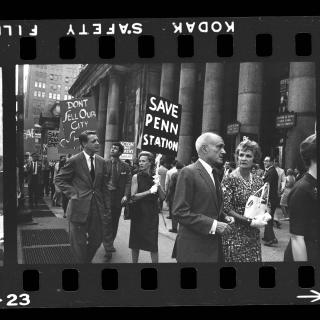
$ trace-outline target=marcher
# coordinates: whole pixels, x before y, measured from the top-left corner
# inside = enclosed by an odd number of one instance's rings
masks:
[[[173,173],[171,177],[168,189],[168,191],[166,194],[166,200],[169,204],[169,205],[172,209],[172,205],[175,193],[178,176],[182,168],[184,167],[183,164],[178,161],[177,162],[176,164],[177,172]],[[169,229],[169,232],[177,233],[178,222],[175,216],[172,216],[172,227],[173,228]]]
[[[160,178],[160,184],[163,190],[165,190],[165,185],[166,177],[168,169],[165,166],[164,160],[162,158],[160,161],[160,165],[158,170],[158,174]],[[159,212],[161,212],[163,208],[163,200],[160,200],[159,198]]]
[[[122,155],[124,149],[123,145],[119,141],[112,144],[110,152],[111,159],[106,161],[107,165],[107,170],[109,179],[108,184],[108,188],[110,192],[111,200],[111,210],[113,233],[113,240],[115,240],[117,234],[122,204],[123,206],[130,197],[131,181],[131,171],[129,165],[123,161],[118,158]],[[106,243],[103,239],[104,246],[106,251],[106,255],[108,255],[109,245],[108,241],[109,235],[107,234]],[[116,251],[113,245],[111,251]]]
[[[288,205],[288,196],[295,183],[295,178],[293,174],[293,170],[289,168],[287,171],[287,173],[285,187],[281,196],[280,205],[281,206],[284,217],[284,218],[280,220],[289,220],[289,214],[287,209]]]
[[[41,195],[44,196],[44,195],[49,196],[50,186],[49,182],[50,168],[49,162],[46,156],[43,157],[42,166],[42,180]]]
[[[171,177],[173,173],[177,172],[177,170],[176,166],[177,160],[174,160],[171,165],[171,167],[167,172],[165,182],[165,193],[167,193],[170,182]],[[172,219],[172,208],[171,208],[169,203],[168,202],[169,210],[169,216],[168,214],[167,219]]]
[[[303,175],[298,168],[295,168],[294,171],[295,180],[298,181],[302,178]]]
[[[32,156],[32,161],[28,163],[26,167],[27,177],[28,186],[29,198],[29,204],[30,208],[37,208],[38,206],[39,197],[41,184],[41,164],[39,161],[39,156],[37,153],[33,153]]]
[[[288,197],[288,209],[290,217],[290,240],[284,255],[284,261],[307,261],[316,264],[320,262],[320,216],[318,204],[317,181],[317,141],[316,134],[313,134],[305,139],[300,145],[300,154],[307,169],[307,171],[301,179],[295,183]]]
[[[279,165],[279,161],[280,160],[276,159],[274,161],[274,166],[278,174],[278,201],[277,208],[281,209],[280,201],[281,195],[285,187],[286,181],[286,177],[285,172]],[[274,222],[276,227],[280,229],[281,228],[281,224],[278,219],[274,216]]]
[[[199,159],[196,163],[184,167],[179,174],[173,203],[173,214],[179,223],[179,227],[175,245],[176,251],[176,258],[178,262],[217,262],[222,260],[221,235],[229,233],[232,227],[227,223],[231,223],[235,220],[231,217],[225,216],[222,211],[222,193],[217,170],[221,169],[223,164],[223,158],[225,154],[223,139],[219,135],[209,132],[207,132],[198,137],[195,144]]]
[[[247,139],[239,143],[236,149],[236,154],[238,165],[237,169],[223,179],[222,183],[223,197],[223,203],[224,213],[235,218],[235,222],[230,233],[222,237],[224,260],[226,262],[261,262],[261,251],[260,232],[259,228],[267,224],[254,219],[251,219],[244,216],[246,204],[250,196],[259,190],[264,184],[262,178],[251,173],[252,167],[254,163],[260,161],[261,155],[261,151],[259,145],[254,141]]]
[[[93,131],[85,131],[79,135],[79,141],[83,151],[72,157],[67,162],[60,170],[55,179],[55,183],[61,191],[65,193],[69,199],[69,203],[67,209],[67,216],[69,220],[69,227],[71,248],[78,263],[90,263],[94,257],[97,250],[100,246],[102,242],[102,231],[104,227],[104,241],[109,244],[109,248],[111,249],[113,241],[110,195],[108,188],[108,181],[107,164],[103,158],[96,154],[99,150],[99,144],[97,134]],[[108,261],[111,259],[113,253],[109,252]]]
[[[134,213],[131,219],[129,243],[129,247],[132,251],[132,262],[137,264],[140,250],[150,251],[152,263],[158,263],[159,258],[158,253],[158,232],[159,220],[158,197],[162,197],[164,200],[165,194],[160,185],[154,184],[153,177],[155,173],[154,170],[154,157],[152,153],[142,151],[139,155],[138,159],[139,159],[140,172],[132,177],[131,192],[131,198],[135,201],[134,208]]]
[[[274,214],[276,209],[279,202],[278,193],[278,174],[273,164],[273,161],[270,156],[266,156],[264,160],[265,172],[263,177],[264,183],[268,182],[270,186],[269,191],[269,198],[271,206],[271,210],[270,214],[272,218],[268,222],[268,223],[265,227],[264,233],[264,237],[261,239],[266,242],[264,244],[267,246],[271,246],[278,243],[277,239],[274,232],[273,227]]]
[[[53,206],[61,206],[62,204],[62,193],[59,187],[55,184],[55,192],[52,200],[53,204]],[[66,161],[66,156],[61,154],[59,162],[56,163],[54,169],[54,176],[53,178],[54,182],[57,175],[60,171],[63,166],[65,165]]]

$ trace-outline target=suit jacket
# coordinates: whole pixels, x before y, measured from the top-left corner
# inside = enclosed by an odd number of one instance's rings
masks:
[[[222,211],[222,196],[218,200],[215,186],[209,175],[199,160],[197,162],[182,169],[178,177],[173,204],[173,214],[177,219],[179,223],[179,228],[176,241],[177,249],[177,262],[217,262],[219,258],[219,246],[220,236],[217,234],[213,235],[209,234],[211,228],[214,220],[219,220],[224,218]],[[220,188],[220,184],[216,187]]]
[[[129,198],[131,193],[131,178],[132,180],[131,170],[129,165],[123,161],[119,160],[118,166],[117,193],[118,191],[120,197],[127,196],[127,198]],[[112,160],[110,159],[106,161],[107,166],[107,170],[109,178],[111,178],[112,164]]]
[[[33,173],[33,162],[29,162],[26,167],[27,181],[28,184],[31,184]],[[41,162],[38,161],[37,164],[38,164],[37,169],[37,181],[40,185],[42,178],[42,171],[41,173],[42,167]]]
[[[108,221],[111,219],[110,191],[108,190],[107,185],[109,178],[106,163],[104,159],[98,155],[95,156],[95,178],[93,183],[90,173],[84,153],[80,151],[80,153],[70,158],[55,177],[55,183],[62,192],[70,199],[67,208],[67,216],[71,222],[84,223],[86,222],[90,211],[91,201],[96,201],[97,206],[101,217]]]
[[[263,177],[263,179],[265,183],[267,182],[270,184],[269,199],[270,202],[273,207],[277,205],[278,201],[278,174],[275,167],[273,166],[266,171]]]

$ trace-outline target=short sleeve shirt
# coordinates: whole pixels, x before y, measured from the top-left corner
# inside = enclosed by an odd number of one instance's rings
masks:
[[[317,180],[307,172],[294,186],[288,196],[288,207],[290,218],[290,232],[291,234],[304,236],[305,242],[307,247],[308,257],[316,255],[320,256],[320,251],[316,253],[313,249],[320,250],[320,211],[318,207]]]

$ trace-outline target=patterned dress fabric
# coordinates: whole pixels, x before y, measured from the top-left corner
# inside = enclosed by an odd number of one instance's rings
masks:
[[[222,237],[222,241],[224,260],[226,262],[261,262],[261,251],[260,232],[258,228],[251,227],[235,218],[235,222],[233,225],[232,231],[227,235]],[[224,199],[223,209],[225,214],[228,214],[231,209],[240,215],[244,214],[246,203],[249,197],[261,188],[264,184],[262,178],[256,175],[252,175],[252,181],[246,180],[239,176],[239,173],[233,173],[230,175],[225,177],[222,182],[223,199]]]

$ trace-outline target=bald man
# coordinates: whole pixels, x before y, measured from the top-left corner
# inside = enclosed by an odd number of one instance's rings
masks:
[[[194,163],[182,169],[178,178],[173,204],[173,214],[179,223],[179,228],[175,246],[177,262],[222,262],[221,234],[229,234],[234,219],[223,214],[222,210],[223,206],[223,200],[222,193],[218,176],[218,171],[222,166],[225,153],[223,140],[219,135],[209,132],[201,135],[197,140],[195,145],[199,159]]]

